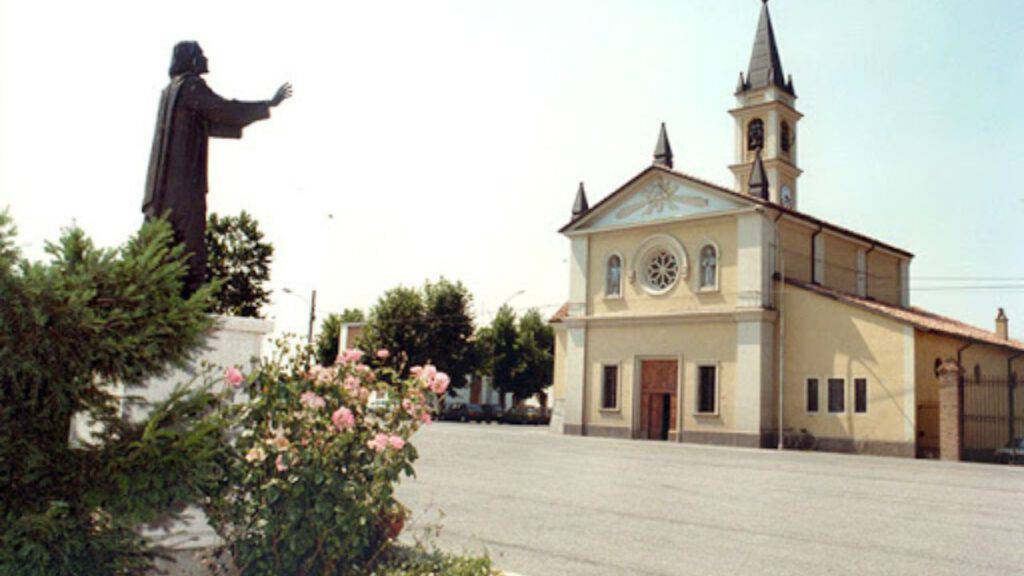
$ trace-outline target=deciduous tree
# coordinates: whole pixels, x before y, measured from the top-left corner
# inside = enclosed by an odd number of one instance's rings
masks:
[[[270,292],[263,285],[269,280],[271,263],[274,249],[272,245],[266,241],[257,221],[244,210],[237,216],[219,216],[215,213],[209,214],[206,231],[206,242],[208,254],[207,280],[221,280],[216,292],[212,311],[221,314],[248,317],[260,317],[262,307],[269,302]]]

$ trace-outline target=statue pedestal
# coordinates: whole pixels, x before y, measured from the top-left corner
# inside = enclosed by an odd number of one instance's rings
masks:
[[[147,402],[155,402],[166,398],[178,383],[193,381],[200,383],[203,377],[202,368],[204,363],[215,367],[209,374],[218,381],[218,385],[223,385],[224,370],[230,366],[238,366],[247,374],[255,360],[261,357],[264,338],[273,331],[273,321],[260,319],[226,316],[218,316],[218,326],[207,342],[206,349],[199,352],[187,370],[174,370],[163,377],[150,380],[145,387],[131,392],[146,399]],[[209,525],[201,509],[190,505],[184,512],[182,520],[167,527],[142,529],[142,535],[172,549],[185,550],[210,547],[220,543],[219,538]],[[131,416],[143,417],[145,411]]]
[[[120,385],[117,393],[122,395],[126,393],[143,398],[146,404],[164,400],[178,384],[191,382],[203,383],[203,365],[213,366],[208,375],[220,386],[226,385],[223,380],[224,372],[228,366],[239,366],[244,373],[249,371],[255,360],[261,358],[264,338],[273,331],[273,321],[240,317],[217,316],[218,322],[204,349],[199,351],[187,369],[175,369],[163,377],[150,380],[145,386],[126,390]],[[203,512],[197,506],[190,506],[184,511],[183,520],[161,528],[146,527],[141,530],[142,535],[163,546],[183,551],[207,547],[219,544],[219,538],[209,525]],[[78,415],[73,422],[70,443],[88,442],[95,424]],[[122,409],[128,418],[144,418],[148,411],[146,405],[132,406],[125,404]],[[173,573],[182,574],[179,570],[173,568]]]

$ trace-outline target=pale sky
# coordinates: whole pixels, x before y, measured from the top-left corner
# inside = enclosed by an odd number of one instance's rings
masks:
[[[308,304],[279,290],[317,291],[320,315],[347,307],[369,308],[385,289],[443,275],[467,283],[485,320],[508,297],[518,311],[534,305],[547,315],[567,298],[567,241],[555,232],[568,219],[577,183],[584,179],[593,204],[650,164],[659,122],[667,122],[679,170],[731,187],[733,88],[748,59],[760,6],[759,0],[432,2],[172,2],[157,11],[147,2],[0,0],[0,207],[8,205],[21,232],[19,245],[33,258],[73,220],[102,245],[120,245],[142,222],[140,207],[157,106],[175,41],[198,39],[210,60],[209,85],[225,98],[269,99],[280,82],[292,81],[296,95],[236,140],[212,141],[210,157],[210,210],[234,214],[245,208],[256,217],[277,250],[272,272],[273,303],[267,312],[279,330],[305,334]],[[1019,100],[1024,88],[1024,2],[986,0],[774,0],[769,3],[785,71],[793,76],[802,112],[800,210],[914,252],[912,303],[992,330],[997,305],[1006,307],[1012,335],[1024,336],[1024,153],[1015,138],[1024,132]]]

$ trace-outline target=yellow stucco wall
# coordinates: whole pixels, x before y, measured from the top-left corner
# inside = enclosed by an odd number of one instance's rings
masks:
[[[914,429],[912,372],[908,375],[908,359],[905,355],[908,332],[902,324],[799,288],[787,287],[783,311],[785,319],[784,416],[785,425],[797,431],[803,427],[820,439],[835,439],[858,442],[913,443]],[[845,413],[828,413],[828,378],[843,378],[846,389]],[[806,380],[813,377],[819,379],[819,413],[809,414],[806,410]],[[854,382],[855,378],[867,378],[867,413],[854,413]]]
[[[681,413],[684,431],[730,432],[734,430],[734,417],[736,370],[736,324],[730,321],[700,323],[650,324],[639,325],[630,323],[613,326],[593,326],[588,329],[587,386],[587,424],[593,426],[628,428],[633,414],[635,391],[639,384],[640,359],[681,359],[683,380]],[[716,362],[719,367],[719,401],[720,411],[717,416],[698,416],[694,415],[696,366]],[[620,365],[619,411],[601,411],[600,406],[601,367],[608,363]]]
[[[899,305],[901,295],[899,258],[880,251],[876,250],[867,254],[868,276],[868,296],[880,301],[892,304]]]
[[[862,247],[850,241],[824,232],[824,256],[825,264],[823,285],[830,288],[853,294],[857,294],[857,253]]]
[[[813,230],[801,225],[785,220],[780,220],[778,224],[783,252],[781,256],[785,266],[785,277],[805,282],[811,282],[811,247]]]
[[[555,346],[553,368],[553,381],[551,394],[553,400],[560,400],[565,398],[567,342],[567,333],[563,325],[554,325]]]
[[[737,226],[735,214],[695,220],[623,230],[602,232],[591,236],[589,248],[588,313],[597,316],[607,316],[674,312],[712,307],[733,307],[736,301]],[[644,290],[639,271],[634,282],[629,281],[631,271],[635,269],[638,251],[647,239],[658,234],[665,234],[673,237],[683,245],[689,265],[687,277],[681,280],[666,294],[654,296]],[[717,244],[719,251],[719,290],[714,292],[698,292],[698,258],[701,247],[709,240]],[[614,252],[623,258],[623,295],[620,299],[605,297],[605,277],[607,260]]]
[[[918,423],[918,429],[926,447],[937,448],[938,421],[933,416],[938,413],[938,379],[934,372],[935,360],[956,359],[958,349],[964,346],[967,342],[947,335],[917,331],[915,353],[916,385],[918,411],[923,417]],[[976,365],[983,379],[1005,380],[1009,377],[1007,361],[1013,353],[993,346],[974,344],[963,350],[961,360],[967,378],[973,378]],[[994,419],[989,420],[966,418],[964,424],[964,445],[970,448],[986,447],[993,449],[1003,445],[1008,439],[1008,431],[1005,421]],[[1002,386],[965,387],[964,399],[968,414],[980,414],[1001,415],[1007,412],[1008,399]]]

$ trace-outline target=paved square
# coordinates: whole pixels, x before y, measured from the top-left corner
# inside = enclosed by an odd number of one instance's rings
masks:
[[[941,575],[1024,574],[1024,468],[815,453],[785,452],[559,436],[542,428],[440,423],[424,428],[413,440],[422,455],[416,465],[418,478],[403,480],[398,497],[414,511],[412,529],[441,522],[440,545],[452,550],[488,550],[500,568],[526,575],[829,574],[914,574]]]

